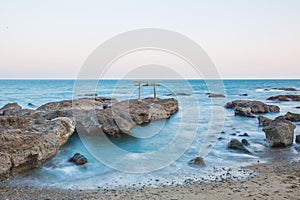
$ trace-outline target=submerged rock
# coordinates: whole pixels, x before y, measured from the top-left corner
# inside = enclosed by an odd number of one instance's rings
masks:
[[[79,153],[75,153],[73,157],[69,159],[69,162],[72,162],[76,164],[77,165],[83,165],[87,163],[88,161],[86,157]]]
[[[219,94],[209,93],[209,96],[207,97],[214,98],[225,98],[225,95],[223,94]]]
[[[166,96],[191,96],[191,94],[183,93],[173,93],[169,94],[166,94]]]
[[[243,145],[248,146],[250,145],[248,141],[249,140],[243,139],[241,140],[243,141],[241,141]]]
[[[30,107],[35,107],[35,105],[31,103],[26,104]]]
[[[189,165],[190,164],[201,166],[206,166],[206,165],[202,157],[197,157],[189,161]]]
[[[267,100],[271,100],[284,101],[300,101],[300,95],[280,95],[276,96],[272,96],[267,99]]]
[[[289,121],[279,117],[274,120],[267,126],[263,128],[264,133],[265,131],[267,145],[271,147],[284,147],[291,146],[293,142],[294,138],[294,129],[296,128],[294,124]]]
[[[245,137],[249,137],[248,133],[243,133],[245,134],[241,134],[238,136]]]
[[[277,90],[290,91],[299,91],[295,88],[271,88]]]
[[[233,139],[229,142],[228,147],[228,148],[240,151],[246,153],[250,153],[248,149],[245,148],[244,144],[240,142],[240,141],[236,139]]]
[[[260,116],[258,117],[259,125],[260,126],[264,127],[269,125],[272,121],[272,119],[262,116]]]
[[[281,109],[277,106],[273,105],[269,105],[259,101],[241,100],[237,100],[230,102],[225,105],[225,108],[231,108],[235,109],[236,116],[237,115],[239,115],[248,117],[252,117],[256,116],[253,114],[260,113],[279,112],[280,110]]]

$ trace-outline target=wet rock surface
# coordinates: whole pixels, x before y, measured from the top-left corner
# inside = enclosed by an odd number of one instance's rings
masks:
[[[272,119],[262,116],[260,116],[258,117],[259,125],[260,126],[264,127],[269,125],[272,121]]]
[[[0,175],[1,179],[17,174],[41,165],[55,156],[61,146],[67,142],[69,138],[75,131],[75,127],[84,126],[88,131],[91,130],[98,124],[106,134],[113,136],[127,132],[137,125],[148,123],[154,120],[168,119],[173,114],[178,111],[178,101],[174,99],[159,99],[155,100],[151,98],[145,99],[141,102],[134,100],[130,100],[118,102],[114,99],[108,98],[99,97],[95,98],[85,98],[74,100],[66,100],[58,102],[51,102],[41,106],[36,110],[24,109],[16,103],[11,103],[6,105],[0,109]],[[75,163],[80,165],[85,163],[85,159],[81,156],[76,155],[78,159],[74,159]],[[110,103],[115,102],[110,108],[103,109],[103,105],[108,102]]]
[[[250,153],[248,149],[246,149],[243,143],[236,139],[233,139],[229,142],[228,147],[230,149],[237,150],[241,152],[248,153]]]
[[[188,164],[192,165],[201,166],[205,166],[206,165],[202,157],[197,157],[195,158],[191,160],[190,160]]]
[[[69,159],[69,162],[72,162],[76,164],[77,165],[83,165],[87,163],[88,161],[88,159],[83,155],[79,153],[75,153],[74,156]]]
[[[279,112],[280,110],[280,108],[278,106],[274,105],[269,105],[264,103],[260,101],[241,100],[240,100],[237,100],[230,102],[225,105],[225,108],[230,108],[235,110],[235,114],[238,115],[248,117],[255,117],[255,115],[253,114],[262,113]]]
[[[267,99],[267,100],[271,100],[284,101],[300,101],[300,95],[279,95],[275,96],[272,96]]]
[[[296,127],[293,123],[281,117],[277,117],[276,119],[272,121],[269,125],[263,128],[264,133],[265,131],[267,145],[271,147],[285,147],[290,146],[293,144],[294,136],[294,130]]]

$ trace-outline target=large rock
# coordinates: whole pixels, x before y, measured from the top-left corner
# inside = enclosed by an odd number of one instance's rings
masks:
[[[265,131],[267,145],[271,147],[285,147],[290,146],[293,144],[294,136],[294,129],[296,128],[294,124],[289,121],[282,118],[283,117],[279,117],[274,120],[267,126],[263,128],[264,133]]]
[[[230,102],[225,105],[225,108],[231,108],[235,109],[235,114],[238,115],[249,117],[251,117],[256,116],[252,113],[260,113],[279,112],[280,110],[281,109],[277,106],[273,105],[268,105],[264,103],[259,101],[241,100],[237,100]]]
[[[276,96],[272,96],[267,99],[267,100],[271,100],[284,101],[300,101],[300,95],[280,95]]]
[[[178,111],[178,101],[175,99],[159,99],[155,100],[152,98],[145,99],[141,102],[134,100],[129,100],[115,103],[109,108],[103,109],[103,104],[116,102],[116,99],[98,97],[96,98],[85,98],[74,100],[68,100],[57,102],[51,102],[41,106],[37,110],[23,109],[17,103],[8,104],[0,109],[0,175],[1,179],[27,170],[41,165],[50,159],[55,156],[60,147],[67,142],[70,136],[74,133],[75,129],[82,126],[86,128],[88,133],[95,128],[95,125],[100,126],[105,133],[114,136],[128,132],[137,125],[148,123],[154,120],[168,119],[173,114]]]
[[[36,124],[34,119],[29,117],[3,116],[0,119],[0,152],[2,157],[7,158],[3,160],[6,162],[0,162],[0,174],[2,178],[16,174],[41,165],[50,159],[55,156],[60,147],[67,142],[68,138],[73,134],[75,127],[73,121],[68,118],[59,118],[52,120],[41,120],[44,122]],[[10,158],[10,162],[8,162],[8,158]],[[10,167],[6,166],[10,165]]]
[[[113,136],[117,136],[121,134],[127,133],[133,128],[138,125],[146,124],[154,120],[159,120],[166,119],[170,118],[170,116],[178,111],[178,101],[172,98],[170,99],[158,99],[155,101],[151,98],[147,98],[140,102],[136,100],[128,100],[116,103],[111,106],[111,108],[107,108],[102,112],[98,112],[96,113],[98,121],[104,133]]]

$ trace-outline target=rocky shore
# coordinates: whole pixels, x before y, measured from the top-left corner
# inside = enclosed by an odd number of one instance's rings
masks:
[[[226,180],[222,181],[206,183],[186,183],[182,185],[164,186],[155,188],[151,187],[131,188],[121,188],[110,190],[105,189],[89,190],[66,190],[46,188],[38,188],[24,187],[20,188],[0,187],[0,199],[84,199],[147,199],[222,199],[226,200],[235,199],[279,199],[277,200],[288,199],[294,200],[299,199],[300,165],[300,161],[291,162],[283,160],[277,163],[256,165],[257,166],[247,167],[246,169],[255,171],[258,175],[249,179],[238,181],[230,181]]]
[[[89,131],[96,123],[91,123],[96,116],[98,126],[100,125],[104,133],[110,136],[119,136],[127,133],[136,126],[156,120],[167,119],[173,114],[178,111],[178,101],[172,98],[168,99],[155,99],[149,98],[145,99],[141,102],[137,100],[130,100],[118,102],[114,99],[99,97],[94,98],[85,98],[74,100],[68,100],[57,102],[51,102],[41,106],[37,110],[28,109],[24,109],[16,103],[10,103],[4,106],[0,110],[0,180],[26,171],[33,168],[40,166],[55,156],[61,146],[65,144],[73,133],[76,132],[76,127],[80,125],[85,127]],[[104,105],[110,104],[109,107]]]

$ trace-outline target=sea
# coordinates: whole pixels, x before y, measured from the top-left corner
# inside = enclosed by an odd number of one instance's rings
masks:
[[[283,94],[299,94],[299,91],[285,91],[277,89],[290,87],[300,89],[300,80],[160,80],[156,80],[156,90],[158,98],[176,98],[179,102],[179,111],[168,120],[154,121],[149,124],[136,127],[127,135],[117,138],[107,138],[111,142],[109,146],[101,139],[91,139],[83,137],[80,133],[73,135],[65,145],[61,147],[56,156],[42,166],[10,179],[3,184],[15,186],[48,187],[70,189],[94,189],[103,188],[112,189],[120,187],[141,187],[146,186],[155,187],[165,185],[179,185],[184,184],[188,181],[202,182],[221,181],[229,174],[231,178],[239,180],[250,177],[254,172],[240,169],[243,167],[263,163],[270,163],[284,160],[288,162],[299,158],[299,154],[295,148],[297,143],[287,148],[270,148],[266,146],[265,135],[258,123],[257,118],[247,118],[234,115],[234,110],[223,108],[226,103],[237,99],[256,100],[281,107],[280,113],[268,113],[262,115],[273,119],[288,112],[300,113],[299,102],[288,102],[268,101],[267,97]],[[118,101],[138,98],[139,90],[139,81],[149,86],[141,86],[141,98],[153,97],[153,86],[146,81],[120,80],[83,81],[69,80],[0,80],[0,108],[8,103],[16,102],[24,108],[36,109],[45,103],[64,100],[82,98],[91,93],[95,93],[99,96],[116,98]],[[232,139],[247,139],[250,144],[247,148],[251,153],[239,152],[228,148],[228,142]],[[67,161],[76,153],[81,153],[88,159],[88,163],[82,166],[77,166]],[[204,160],[206,166],[189,165],[189,161],[200,155]],[[209,93],[223,93],[226,98],[208,98]],[[297,127],[295,133],[300,134],[299,123],[296,123]],[[246,132],[248,136],[243,136]]]

